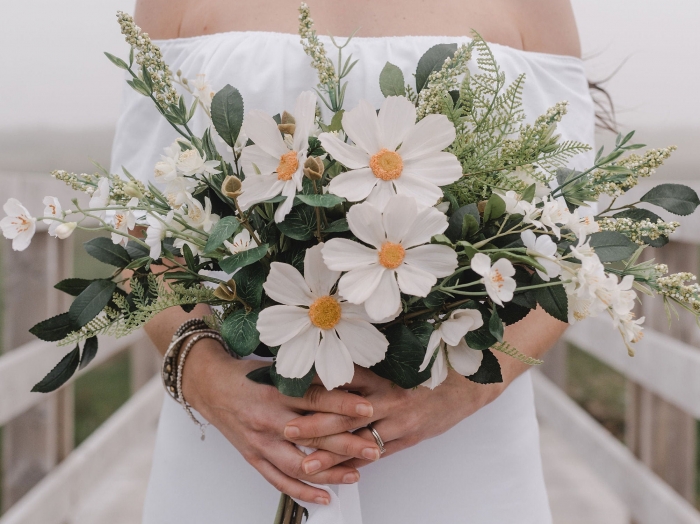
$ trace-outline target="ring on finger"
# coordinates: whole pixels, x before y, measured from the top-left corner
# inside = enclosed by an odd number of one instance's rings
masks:
[[[385,454],[386,450],[383,439],[381,437],[377,431],[372,425],[371,423],[366,426],[370,431],[376,442],[379,448],[380,454],[380,455]]]

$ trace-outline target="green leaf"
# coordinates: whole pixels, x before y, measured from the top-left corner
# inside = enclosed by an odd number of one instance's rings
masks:
[[[236,294],[249,305],[254,308],[259,308],[261,304],[263,285],[267,275],[265,268],[259,263],[255,263],[242,268],[234,274],[232,278],[236,283]]]
[[[551,286],[535,289],[535,296],[537,301],[549,315],[563,322],[568,322],[568,299],[565,291],[559,280],[556,279],[549,282],[560,282],[555,286]],[[533,274],[532,284],[540,284],[545,283],[537,274]]]
[[[28,331],[39,339],[50,342],[59,341],[75,330],[72,323],[68,312],[54,316],[36,324]]]
[[[475,234],[479,227],[480,218],[476,203],[472,203],[456,210],[450,218],[448,227],[444,234],[454,242],[464,239],[471,235]]]
[[[73,302],[70,307],[69,312],[70,319],[75,329],[80,328],[84,326],[98,315],[110,301],[116,288],[116,283],[110,280],[104,279],[100,279],[92,282]]]
[[[684,216],[692,214],[700,203],[697,193],[689,187],[684,185],[667,183],[658,185],[641,197],[641,201],[656,205],[674,214]]]
[[[483,325],[481,328],[467,333],[464,338],[469,347],[476,350],[483,350],[487,349],[499,341],[497,340],[490,331],[488,325]]]
[[[228,346],[230,350],[240,357],[244,357],[249,355],[254,352],[260,342],[259,335],[256,325],[258,319],[259,311],[255,310],[247,312],[243,309],[235,311],[225,318],[221,326],[221,334]]]
[[[434,71],[439,71],[442,67],[446,59],[453,57],[457,47],[456,43],[450,44],[437,44],[426,51],[418,61],[415,77],[416,77],[416,92],[419,93],[427,85],[430,74]]]
[[[526,201],[531,203],[535,196],[536,192],[536,184],[533,183],[525,189],[521,195],[521,200]]]
[[[93,257],[102,262],[116,267],[123,268],[127,266],[132,260],[129,254],[125,248],[118,244],[114,244],[110,238],[106,237],[98,237],[84,243],[84,247],[86,252]]]
[[[626,259],[633,255],[639,246],[622,233],[611,231],[604,231],[595,233],[590,236],[590,246],[593,247],[596,254],[599,258],[601,262],[614,262]]]
[[[327,131],[331,132],[336,131],[340,131],[342,128],[342,119],[345,110],[341,109],[334,114],[328,127]]]
[[[74,278],[69,278],[61,281],[55,284],[54,288],[64,292],[72,296],[77,296],[88,287],[92,280],[88,279]]]
[[[487,202],[484,212],[483,220],[486,222],[496,219],[500,217],[505,213],[506,209],[506,205],[504,201],[501,197],[494,193],[493,193]]]
[[[316,228],[316,223],[315,212],[313,208],[305,205],[300,205],[293,208],[291,212],[287,215],[283,221],[277,224],[278,229],[287,236],[293,239],[303,241],[313,239]]]
[[[89,338],[85,341],[83,349],[82,356],[80,360],[80,364],[79,369],[83,369],[85,367],[93,360],[97,353],[98,347],[98,340],[96,336],[94,336]]]
[[[128,254],[132,260],[139,259],[145,257],[149,257],[150,252],[148,247],[142,245],[132,240],[129,240],[125,248]]]
[[[329,193],[325,194],[308,194],[310,195],[300,194],[296,196],[296,199],[310,206],[317,207],[331,208],[345,201],[345,199]]]
[[[219,261],[220,268],[231,275],[235,270],[252,264],[264,258],[269,248],[269,244],[264,244],[238,253]]]
[[[349,231],[349,225],[347,219],[343,218],[330,223],[326,228],[322,230],[325,233],[337,233]]]
[[[63,357],[59,362],[43,379],[33,386],[32,392],[48,393],[57,389],[70,379],[77,369],[80,359],[79,347],[77,345],[74,349]]]
[[[128,265],[124,268],[127,269],[137,269],[146,266],[150,264],[151,260],[150,256],[146,256],[146,257],[139,258],[134,260]]]
[[[511,325],[525,318],[530,312],[532,308],[530,308],[524,305],[512,301],[505,303],[503,308],[499,308],[498,313],[500,318],[505,325]]]
[[[496,253],[493,259],[494,262],[501,258],[505,258],[509,260],[514,263],[518,263],[527,265],[531,267],[539,270],[546,273],[546,269],[534,258],[526,255],[519,254],[509,251],[503,251]]]
[[[128,66],[125,61],[107,52],[104,52],[105,56],[115,65],[120,68],[126,70],[128,69]]]
[[[130,86],[136,91],[144,96],[150,96],[151,92],[148,87],[143,81],[138,78],[134,78],[125,82]]]
[[[239,91],[235,88],[228,84],[215,94],[212,100],[211,109],[211,115],[212,121],[217,132],[226,143],[233,148],[240,132],[243,121],[244,109],[244,105],[242,97]]]
[[[430,365],[423,373],[418,370],[425,356],[427,344],[423,344],[419,338],[409,328],[402,324],[398,324],[388,328],[385,334],[389,342],[385,359],[371,368],[376,374],[393,382],[404,389],[409,389],[415,387],[424,382],[430,377]]]
[[[652,224],[656,224],[658,220],[663,220],[660,216],[646,209],[640,208],[634,208],[619,212],[613,215],[614,218],[628,218],[637,221],[649,220]],[[646,236],[641,239],[643,242],[652,247],[658,248],[663,246],[669,242],[669,237],[662,235],[655,239],[652,239]]]
[[[387,61],[381,72],[379,78],[380,90],[385,97],[394,96],[405,96],[405,84],[403,72],[399,67]]]
[[[490,349],[485,349],[483,352],[483,358],[479,369],[472,375],[465,378],[477,383],[484,384],[499,383],[503,381],[500,365],[497,359]]]
[[[247,374],[247,378],[257,383],[271,386],[275,386],[270,375],[270,372],[273,366],[262,366],[252,371]]]
[[[502,342],[503,338],[504,328],[503,322],[497,312],[497,309],[494,307],[488,323],[489,332],[495,337],[497,341]]]
[[[214,251],[222,245],[225,240],[227,240],[239,230],[240,226],[240,222],[236,217],[230,216],[226,216],[216,223],[210,234],[204,249],[204,253],[209,253]]]
[[[279,374],[276,369],[276,363],[269,370],[270,377],[273,383],[281,393],[287,396],[300,398],[303,397],[310,386],[316,373],[313,365],[310,370],[304,377],[297,379],[290,379]]]
[[[194,256],[191,249],[188,244],[184,244],[182,248],[182,252],[185,259],[186,265],[189,270],[194,273],[197,273],[197,265],[195,261]]]

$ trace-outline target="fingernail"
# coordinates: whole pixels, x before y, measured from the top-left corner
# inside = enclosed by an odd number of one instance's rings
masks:
[[[317,504],[324,505],[328,505],[329,503],[329,499],[325,497],[318,497],[313,501]]]
[[[286,426],[284,432],[285,437],[290,438],[295,438],[299,437],[300,433],[300,429],[298,427],[292,426]]]
[[[366,448],[362,450],[362,456],[367,459],[370,460],[378,460],[380,456],[380,455],[379,451],[375,448]]]
[[[348,473],[343,476],[342,481],[345,484],[349,484],[356,483],[359,479],[359,475],[356,473]]]
[[[304,463],[303,466],[304,470],[306,474],[310,474],[316,471],[321,468],[321,462],[318,460],[311,460],[311,461]]]
[[[371,417],[373,414],[373,408],[371,405],[367,404],[360,404],[356,405],[356,411],[358,415],[366,417]]]

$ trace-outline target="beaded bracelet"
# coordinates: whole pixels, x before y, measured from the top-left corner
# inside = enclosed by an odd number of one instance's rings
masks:
[[[176,392],[177,370],[177,360],[180,348],[185,339],[194,334],[205,332],[213,332],[204,322],[198,319],[192,319],[182,324],[174,334],[172,338],[171,342],[166,351],[162,362],[161,375],[164,387],[173,399],[177,400]]]

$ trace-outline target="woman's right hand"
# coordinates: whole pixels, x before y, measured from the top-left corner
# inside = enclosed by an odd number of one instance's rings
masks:
[[[284,437],[285,424],[301,415],[310,412],[324,412],[370,419],[373,413],[372,405],[363,397],[340,390],[327,391],[322,385],[313,384],[302,399],[284,396],[273,387],[256,383],[246,377],[249,372],[268,363],[254,360],[237,360],[228,355],[219,343],[211,339],[202,339],[188,356],[183,375],[183,393],[188,402],[226,437],[255,469],[278,490],[303,501],[327,505],[330,501],[328,493],[299,481],[302,480],[318,484],[350,484],[359,481],[359,472],[355,468],[341,464],[316,474],[307,474],[301,464],[306,455]],[[379,459],[379,450],[377,445],[351,433],[345,432],[320,440],[316,446],[338,455],[338,462],[343,462],[342,458]]]

